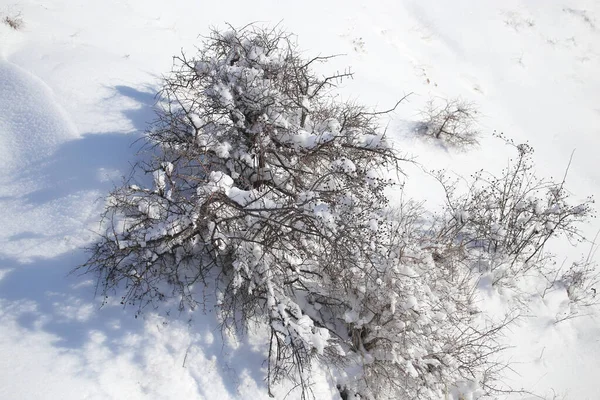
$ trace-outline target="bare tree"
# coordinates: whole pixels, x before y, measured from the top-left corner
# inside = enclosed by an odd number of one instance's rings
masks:
[[[107,227],[100,242],[90,249],[91,256],[84,268],[98,275],[101,293],[107,295],[114,289],[123,290],[122,301],[142,306],[172,296],[181,298],[181,307],[194,307],[204,299],[197,289],[198,284],[213,288],[224,327],[243,330],[250,320],[266,321],[271,329],[268,360],[270,384],[285,376],[297,380],[304,397],[310,393],[308,370],[314,357],[339,357],[337,346],[349,335],[341,315],[350,307],[347,297],[356,290],[356,273],[371,276],[380,261],[387,234],[376,226],[382,222],[387,201],[383,190],[393,184],[386,174],[404,160],[388,143],[378,124],[379,114],[356,104],[337,101],[330,92],[340,80],[353,76],[349,71],[321,77],[312,71],[312,65],[326,61],[331,57],[302,58],[291,35],[277,29],[263,29],[252,26],[226,32],[213,31],[195,57],[179,55],[160,95],[163,100],[158,119],[147,134],[154,158],[140,169],[154,178],[152,189],[128,182],[111,193],[106,212]],[[341,328],[345,338],[338,337]]]
[[[461,99],[457,99],[445,100],[437,98],[433,98],[428,101],[425,107],[421,112],[422,118],[417,127],[417,132],[434,139],[442,141],[448,145],[454,147],[465,148],[477,145],[480,134],[477,125],[477,108],[471,103]]]
[[[532,179],[528,148],[520,145],[517,166],[486,182],[481,174],[464,197],[442,175],[439,179],[447,190],[448,209],[432,225],[421,205],[408,200],[391,207],[384,191],[396,183],[389,172],[399,174],[404,158],[389,144],[378,122],[383,114],[350,102],[341,102],[334,92],[335,85],[353,74],[346,72],[321,77],[311,68],[331,57],[302,58],[292,36],[277,28],[265,29],[251,25],[225,32],[213,30],[193,58],[183,54],[174,58],[173,72],[165,78],[157,121],[148,129],[147,144],[152,159],[138,166],[129,180],[109,194],[101,239],[89,249],[91,258],[80,268],[98,276],[98,289],[105,297],[119,292],[123,303],[142,307],[170,298],[178,299],[181,308],[194,308],[213,298],[224,328],[244,332],[253,321],[269,328],[269,340],[266,346],[268,391],[281,379],[292,379],[303,398],[311,397],[311,366],[316,362],[348,370],[347,378],[340,380],[339,392],[348,398],[356,394],[365,399],[441,399],[451,391],[483,394],[495,391],[494,380],[503,367],[493,356],[503,349],[497,337],[515,315],[494,322],[481,317],[473,301],[477,262],[485,255],[501,255],[518,270],[536,259],[548,238],[561,232],[577,234],[571,225],[588,214],[587,204],[567,208],[564,188]],[[443,119],[437,135],[449,135],[462,121]],[[541,210],[529,197],[543,188],[546,192]],[[151,184],[138,183],[145,176],[152,176]],[[542,222],[545,230],[529,230]]]

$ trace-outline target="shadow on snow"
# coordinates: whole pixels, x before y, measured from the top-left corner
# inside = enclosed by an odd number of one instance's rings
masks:
[[[68,349],[84,349],[92,332],[101,332],[106,338],[106,346],[115,355],[123,345],[123,338],[130,334],[143,335],[148,316],[156,312],[164,316],[169,314],[168,309],[150,310],[135,318],[137,308],[111,304],[102,307],[102,299],[95,297],[95,277],[69,273],[76,267],[86,261],[86,252],[80,248],[53,258],[36,258],[31,263],[8,257],[0,258],[0,304],[15,306],[29,304],[35,307],[22,307],[16,312],[19,326],[31,331],[41,330],[57,337],[52,346]],[[138,90],[127,86],[117,86],[115,96],[123,96],[135,100],[139,107],[122,112],[136,128],[137,134],[109,133],[87,134],[63,144],[48,158],[27,167],[25,171],[15,177],[15,181],[33,179],[43,182],[42,187],[18,199],[33,208],[52,201],[59,201],[81,191],[98,191],[103,197],[128,174],[141,146],[141,141],[133,144],[154,118],[155,95],[151,89]],[[215,338],[198,343],[205,357],[215,359],[225,387],[232,397],[239,397],[239,383],[244,372],[260,387],[264,387],[264,353],[255,349],[244,339],[239,346],[232,346],[222,339],[215,313],[210,310],[206,314],[199,311],[185,317],[174,311],[166,319],[166,330],[170,321],[188,325],[191,335]],[[45,235],[28,231],[24,225],[22,231],[7,239],[13,241],[39,238]],[[180,354],[182,364],[187,354]],[[186,365],[195,361],[187,357]],[[200,396],[204,390],[197,384]]]

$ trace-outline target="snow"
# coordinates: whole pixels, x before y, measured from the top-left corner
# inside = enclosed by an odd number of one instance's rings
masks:
[[[354,163],[350,160],[345,158],[341,158],[343,159],[338,159],[333,161],[332,166],[335,169],[339,170],[345,173],[352,173],[356,172],[356,167]]]
[[[316,67],[326,72],[352,67],[355,77],[340,86],[342,95],[385,110],[407,92],[415,93],[399,106],[386,131],[402,149],[411,152],[429,169],[447,168],[466,176],[482,168],[498,171],[507,164],[508,150],[489,134],[494,130],[534,146],[537,169],[547,176],[562,177],[574,150],[566,185],[576,197],[600,196],[600,171],[597,167],[600,118],[600,5],[594,0],[573,0],[568,3],[520,0],[496,1],[375,0],[367,5],[357,1],[251,2],[234,1],[208,4],[186,0],[163,1],[151,0],[81,2],[63,0],[0,2],[0,16],[20,11],[25,25],[18,32],[0,23],[0,305],[0,399],[208,399],[267,398],[259,333],[249,338],[221,337],[216,329],[218,322],[211,313],[165,317],[164,311],[148,311],[135,319],[135,310],[94,298],[94,284],[88,277],[66,274],[86,259],[81,248],[93,242],[103,204],[102,197],[129,172],[129,162],[135,160],[134,141],[154,117],[152,107],[160,75],[170,70],[171,57],[183,48],[191,50],[211,24],[223,26],[223,18],[235,26],[258,20],[279,23],[298,35],[300,46],[310,54],[348,54]],[[506,339],[516,372],[506,378],[513,387],[527,389],[548,398],[597,399],[600,321],[595,310],[586,310],[585,316],[558,322],[567,302],[565,291],[556,290],[544,298],[534,297],[528,305],[530,315],[513,328]],[[419,109],[431,97],[453,98],[459,96],[478,104],[483,134],[480,149],[462,154],[416,140],[406,127],[417,118]],[[431,179],[407,165],[406,191],[433,207],[444,202]],[[314,146],[339,131],[339,121],[332,121],[323,133],[304,131],[289,139],[304,147]],[[251,201],[251,192],[231,190],[229,175],[210,176],[216,187],[241,204]],[[313,388],[319,399],[337,398],[326,371]],[[489,292],[488,312],[500,312],[504,303],[502,294]],[[298,329],[322,349],[322,332],[299,324]],[[552,246],[561,255],[575,257],[589,249],[570,250],[567,242]],[[154,174],[157,188],[165,189],[170,167]],[[317,204],[312,211],[326,219],[334,218],[329,210]],[[348,173],[355,172],[347,160],[338,160],[335,165]],[[600,229],[596,220],[584,229],[590,238]],[[223,157],[229,156],[229,143],[221,143],[216,150]],[[381,138],[375,135],[362,146],[376,146]],[[380,177],[368,170],[366,185]],[[232,94],[215,87],[219,96],[226,98]],[[526,394],[500,397],[527,400]],[[347,322],[357,322],[358,315],[347,314]],[[288,391],[281,387],[276,393],[281,398]],[[418,307],[412,300],[404,308]],[[312,199],[309,192],[299,203]],[[463,211],[456,218],[469,219]],[[303,107],[312,107],[305,97]]]

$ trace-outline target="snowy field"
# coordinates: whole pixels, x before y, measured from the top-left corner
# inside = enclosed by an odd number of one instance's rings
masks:
[[[368,105],[388,108],[407,93],[413,93],[393,114],[387,132],[429,169],[445,168],[466,176],[478,169],[499,170],[507,163],[508,149],[490,134],[498,130],[518,142],[527,141],[536,149],[535,160],[540,175],[562,177],[573,153],[567,183],[575,198],[600,197],[600,170],[597,156],[600,139],[600,3],[596,0],[506,1],[358,0],[221,2],[136,0],[77,1],[73,0],[0,0],[0,323],[0,399],[268,399],[262,366],[262,346],[252,337],[237,343],[221,336],[211,312],[169,316],[147,313],[138,318],[115,301],[100,308],[101,299],[94,298],[94,281],[67,273],[87,259],[82,247],[94,241],[105,194],[128,173],[137,148],[131,145],[154,117],[152,107],[162,74],[170,70],[172,57],[183,49],[191,52],[210,26],[243,25],[253,21],[282,25],[295,34],[308,55],[345,54],[322,67],[334,72],[350,66],[356,77],[343,83],[341,93]],[[600,399],[600,318],[593,312],[555,324],[557,316],[564,311],[566,295],[557,295],[531,299],[529,315],[512,326],[506,338],[513,370],[507,372],[505,382],[536,394],[503,396],[498,399]],[[457,153],[413,138],[406,128],[431,96],[468,99],[479,107],[478,118],[484,135],[478,150]],[[409,177],[407,192],[434,207],[442,201],[432,181]],[[319,399],[339,399],[327,371],[323,371],[314,389]],[[553,250],[561,260],[575,258],[590,251],[589,243],[573,250],[565,243],[556,243]],[[600,229],[597,219],[583,229],[591,239]],[[288,391],[281,387],[275,394],[282,399]],[[22,23],[14,30],[4,19]],[[491,306],[499,299],[492,293],[488,299]]]

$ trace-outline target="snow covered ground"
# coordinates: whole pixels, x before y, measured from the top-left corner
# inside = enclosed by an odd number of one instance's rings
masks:
[[[68,0],[0,0],[0,333],[0,399],[267,399],[260,346],[252,338],[236,343],[220,336],[212,313],[166,317],[148,313],[136,320],[133,311],[111,303],[100,309],[100,299],[94,299],[94,282],[67,273],[86,258],[81,246],[93,241],[104,194],[128,171],[136,149],[132,143],[153,117],[152,103],[161,75],[170,69],[172,56],[183,48],[190,51],[210,25],[243,25],[252,21],[282,24],[297,35],[307,54],[346,54],[323,67],[335,70],[351,66],[356,78],[343,84],[342,94],[385,109],[407,93],[414,92],[395,114],[388,131],[423,164],[432,169],[446,168],[465,175],[483,167],[496,171],[507,163],[507,149],[490,135],[494,129],[518,141],[528,140],[536,150],[537,167],[542,175],[561,177],[574,150],[567,183],[575,197],[600,196],[600,171],[596,157],[600,136],[600,4],[595,0],[545,1],[541,0],[473,1],[396,0],[256,1],[203,2],[190,0],[107,0],[100,2]],[[532,298],[531,315],[512,328],[507,341],[515,369],[506,379],[515,388],[524,388],[548,399],[600,399],[597,378],[600,374],[600,320],[594,314],[554,324],[557,315],[564,307],[565,296],[558,293],[545,299]],[[451,152],[413,139],[402,128],[418,118],[418,111],[430,96],[449,98],[460,96],[477,104],[484,135],[480,149],[466,153]],[[411,195],[426,199],[433,206],[440,201],[431,181],[409,178],[407,189]],[[336,398],[325,371],[315,390],[319,399]],[[589,251],[589,245],[573,251],[564,243],[555,244],[557,254],[574,257]],[[600,223],[593,221],[584,231],[592,239],[600,227]],[[6,17],[24,21],[17,31],[3,22]],[[534,399],[534,395],[520,395],[513,398]],[[276,394],[281,398],[288,392],[282,388]]]

